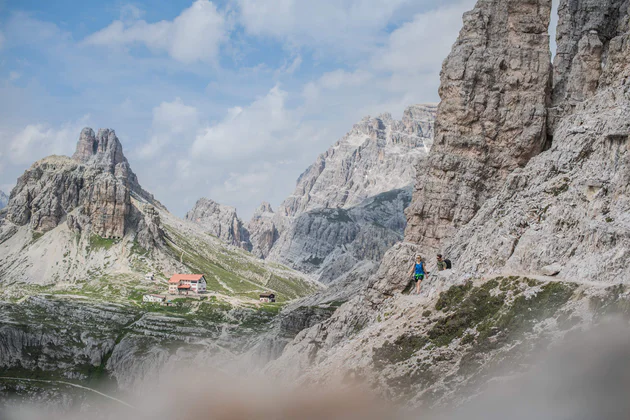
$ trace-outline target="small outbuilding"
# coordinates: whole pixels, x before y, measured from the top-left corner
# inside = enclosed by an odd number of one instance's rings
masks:
[[[260,294],[260,302],[265,303],[271,303],[276,301],[276,298],[274,293],[264,293]]]
[[[166,301],[166,297],[161,295],[153,294],[147,294],[143,296],[143,302],[150,303],[163,303]]]

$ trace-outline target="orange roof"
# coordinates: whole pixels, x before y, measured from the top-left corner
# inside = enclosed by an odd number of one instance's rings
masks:
[[[189,289],[192,287],[189,285],[180,285],[179,284],[178,289]]]
[[[170,278],[169,283],[179,283],[179,282],[184,280],[191,281],[198,281],[204,276],[201,274],[175,274]]]

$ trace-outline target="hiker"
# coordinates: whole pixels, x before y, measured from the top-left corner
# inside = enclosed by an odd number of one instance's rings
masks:
[[[448,259],[444,259],[442,255],[443,254],[438,254],[437,257],[437,267],[439,271],[450,270],[452,269],[452,264],[450,260]]]
[[[416,261],[414,265],[409,272],[409,276],[413,274],[416,282],[416,294],[420,294],[420,286],[426,275],[425,266],[421,256],[417,256]]]
[[[437,267],[438,271],[443,271],[447,269],[447,265],[443,258],[442,254],[438,254],[437,257]]]

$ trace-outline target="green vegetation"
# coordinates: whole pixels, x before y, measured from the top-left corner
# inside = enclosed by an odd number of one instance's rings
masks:
[[[269,264],[275,271],[269,270],[262,264],[242,252],[231,250],[226,247],[212,249],[195,245],[193,239],[185,237],[167,226],[168,238],[167,243],[174,258],[180,259],[189,268],[190,272],[205,274],[208,290],[231,296],[256,299],[261,291],[272,290],[276,292],[278,301],[283,302],[311,294],[316,290],[315,286],[284,268],[278,265]],[[288,276],[281,276],[281,272],[286,272]]]
[[[387,365],[399,363],[407,360],[412,357],[412,355],[424,347],[429,341],[427,337],[421,336],[403,335],[393,342],[387,341],[382,347],[374,349],[372,359],[376,368],[380,370]]]
[[[465,331],[488,318],[490,318],[497,314],[505,302],[505,294],[493,296],[490,291],[498,286],[497,281],[491,281],[477,288],[473,288],[470,286],[455,286],[459,288],[451,293],[447,292],[440,300],[436,306],[436,309],[443,310],[452,310],[453,313],[440,319],[429,332],[428,336],[436,346],[447,346],[456,338],[461,337]],[[469,289],[469,291],[465,298],[462,295],[462,291]]]
[[[89,250],[94,251],[103,250],[101,249],[107,250],[111,248],[115,244],[118,242],[117,240],[108,238],[103,238],[97,235],[92,234],[89,239]]]
[[[43,237],[45,233],[41,232],[33,231],[32,234],[32,241],[33,243],[37,241],[42,237]]]

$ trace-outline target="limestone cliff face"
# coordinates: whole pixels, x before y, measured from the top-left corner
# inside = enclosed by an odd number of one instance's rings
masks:
[[[283,215],[294,217],[306,211],[321,208],[347,208],[357,205],[368,198],[384,192],[405,187],[413,183],[415,176],[415,166],[419,158],[426,155],[433,139],[433,129],[436,107],[431,105],[418,105],[407,108],[401,121],[394,120],[388,113],[375,118],[365,118],[353,127],[351,131],[317,159],[299,178],[294,193],[284,201],[279,211]]]
[[[212,200],[206,198],[202,198],[198,200],[193,209],[186,214],[185,218],[202,226],[205,231],[228,243],[242,248],[247,250],[251,250],[251,244],[249,238],[249,233],[242,222],[238,217],[235,208],[219,204]]]
[[[534,156],[541,152],[545,144],[547,106],[550,94],[551,71],[548,30],[552,0],[480,0],[472,11],[464,14],[464,26],[451,53],[444,63],[441,75],[440,102],[437,115],[435,139],[426,168],[418,176],[413,202],[408,211],[407,240],[421,244],[428,250],[437,250],[474,216],[480,206],[497,192],[510,172],[525,165]]]
[[[551,149],[532,160],[527,167],[512,174],[497,195],[484,206],[468,226],[461,230],[449,248],[461,263],[463,269],[473,272],[485,273],[500,271],[543,273],[549,265],[560,277],[609,282],[629,280],[630,272],[627,262],[630,258],[630,144],[630,87],[627,82],[630,71],[630,40],[628,8],[629,1],[574,1],[561,3],[554,94],[557,110],[550,132],[554,137]]]
[[[628,0],[561,0],[559,7],[559,22],[557,30],[557,52],[554,62],[554,79],[553,96],[554,114],[561,116],[571,112],[581,102],[593,96],[600,87],[607,86],[617,78],[613,73],[617,72],[615,61],[622,65],[625,61],[623,39],[618,36],[626,32]],[[609,76],[602,76],[605,71]]]
[[[7,220],[19,226],[28,225],[36,232],[46,233],[66,221],[72,229],[79,232],[86,230],[105,238],[122,238],[130,229],[137,230],[142,211],[132,206],[132,196],[146,203],[161,204],[154,202],[151,195],[142,190],[122,151],[122,146],[113,130],[101,129],[96,136],[92,129],[86,128],[81,132],[74,158],[52,156],[37,162],[18,179],[16,187],[12,191],[7,210]],[[155,236],[153,242],[162,242],[158,229],[154,229]]]

